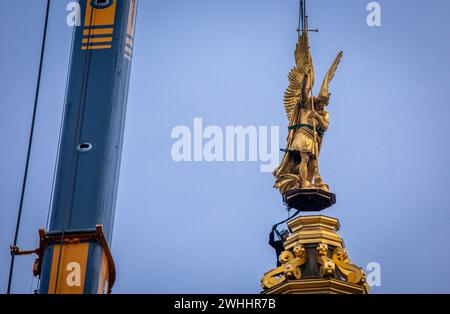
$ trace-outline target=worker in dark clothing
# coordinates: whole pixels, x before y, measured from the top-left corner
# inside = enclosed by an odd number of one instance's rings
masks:
[[[286,230],[284,230],[280,233],[276,230],[277,226],[278,225],[274,225],[270,233],[269,238],[269,244],[275,249],[276,253],[277,263],[277,267],[282,265],[281,264],[278,258],[280,254],[284,251],[284,246],[283,242],[286,240],[290,233]],[[280,236],[282,240],[275,240],[275,232]]]

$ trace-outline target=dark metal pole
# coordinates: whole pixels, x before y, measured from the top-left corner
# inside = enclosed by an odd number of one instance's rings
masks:
[[[299,39],[301,35],[301,33],[306,32],[317,32],[320,30],[316,29],[309,29],[308,27],[306,12],[306,0],[300,0],[299,11],[299,25],[297,29]]]

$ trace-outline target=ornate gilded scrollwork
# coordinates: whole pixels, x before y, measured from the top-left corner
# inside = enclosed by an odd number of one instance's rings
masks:
[[[351,264],[347,251],[343,248],[335,248],[333,251],[332,258],[339,270],[348,282],[356,284],[362,284],[366,285],[366,279],[364,271],[359,267],[355,265]]]
[[[289,279],[301,279],[301,273],[300,266],[306,263],[307,257],[307,253],[305,249],[298,243],[292,248],[292,251],[284,251],[280,254],[279,259],[282,265],[266,273],[261,281],[263,289],[269,289]]]
[[[336,266],[346,281],[350,283],[366,285],[365,280],[365,274],[363,270],[357,266],[352,264],[349,259],[347,251],[343,248],[338,247],[333,249],[333,252],[331,260],[328,256],[328,245],[324,243],[319,243],[316,248],[317,262],[321,265],[320,269],[320,273],[321,277],[334,277],[336,272]]]
[[[320,273],[321,277],[333,277],[335,274],[335,262],[331,259],[328,256],[328,245],[324,243],[319,243],[317,247],[316,248],[316,254],[318,263],[321,265],[320,269]]]

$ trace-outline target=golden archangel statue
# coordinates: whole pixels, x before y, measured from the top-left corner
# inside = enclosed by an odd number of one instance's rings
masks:
[[[303,32],[298,41],[295,51],[295,60],[296,64],[289,73],[289,85],[284,96],[284,106],[289,122],[286,152],[281,163],[274,173],[276,179],[275,186],[282,193],[298,189],[318,189],[328,192],[329,188],[322,178],[319,171],[318,162],[324,135],[329,125],[328,113],[325,109],[329,102],[330,97],[329,84],[334,75],[343,53],[339,53],[327,73],[317,97],[313,96],[314,74],[314,67],[310,49],[308,32]]]

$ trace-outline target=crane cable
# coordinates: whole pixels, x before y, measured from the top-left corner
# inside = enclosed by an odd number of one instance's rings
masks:
[[[288,215],[288,218],[281,221],[275,224],[274,227],[275,227],[281,224],[285,223],[290,220],[296,217],[296,216],[302,211],[298,210],[291,216]]]
[[[49,18],[50,4],[51,0],[47,0],[47,2],[42,40],[38,73],[37,82],[35,93],[31,126],[30,131],[27,154],[24,173],[22,184],[20,200],[14,236],[13,246],[17,246],[19,232],[23,209],[25,192],[26,188],[30,163],[31,152],[33,141],[36,120],[37,106],[39,98],[41,81],[46,42],[48,23]],[[8,281],[7,294],[11,293],[12,280],[14,269],[15,255],[12,253],[11,258],[10,267]]]

